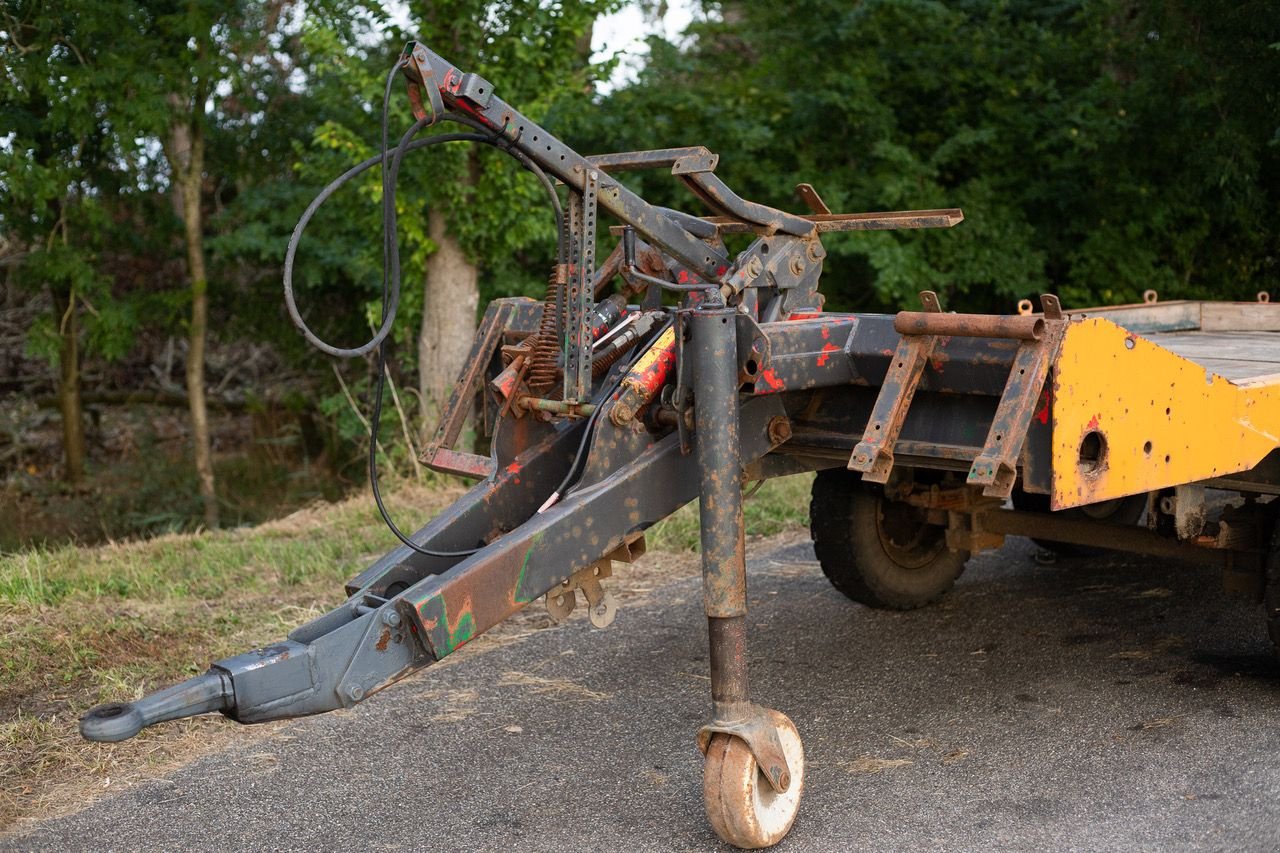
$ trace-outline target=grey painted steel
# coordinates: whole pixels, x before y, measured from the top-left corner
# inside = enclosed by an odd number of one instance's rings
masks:
[[[80,728],[82,736],[89,740],[103,742],[115,742],[131,738],[148,725],[203,713],[221,711],[234,706],[235,698],[230,680],[223,671],[212,670],[198,677],[162,690],[131,703],[113,703],[97,706],[81,719]]]

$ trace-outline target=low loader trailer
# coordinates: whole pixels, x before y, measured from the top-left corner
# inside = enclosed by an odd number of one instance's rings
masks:
[[[451,653],[527,605],[541,600],[557,620],[569,616],[581,591],[592,625],[608,626],[617,610],[606,586],[613,564],[642,558],[645,530],[693,500],[699,503],[703,595],[709,639],[711,703],[695,742],[703,755],[706,817],[722,840],[746,849],[770,846],[785,837],[800,807],[806,772],[801,736],[787,716],[756,701],[767,689],[749,683],[743,484],[814,471],[811,529],[818,562],[836,589],[867,607],[906,609],[930,604],[948,591],[972,554],[1022,534],[1064,550],[1100,546],[1218,566],[1226,586],[1261,601],[1272,639],[1280,643],[1280,328],[1280,304],[1182,301],[1073,311],[1048,294],[1011,316],[948,313],[933,292],[923,292],[918,309],[891,315],[826,313],[820,283],[828,233],[954,227],[963,220],[959,209],[833,215],[807,183],[797,189],[810,212],[790,213],[742,199],[715,175],[718,155],[699,147],[582,156],[498,97],[491,83],[411,41],[391,73],[404,76],[417,121],[401,139],[336,182],[308,209],[289,247],[288,267],[313,210],[343,181],[368,168],[382,166],[389,277],[382,328],[365,347],[345,350],[325,344],[305,327],[285,272],[289,308],[309,339],[335,356],[379,353],[399,301],[393,180],[408,151],[447,142],[489,145],[509,153],[545,187],[560,238],[545,300],[501,299],[489,305],[424,462],[434,469],[478,479],[464,496],[346,584],[347,601],[269,646],[216,662],[206,673],[136,701],[97,706],[80,720],[84,738],[116,742],[163,721],[214,711],[246,724],[350,707]],[[638,169],[666,169],[706,208],[697,214],[652,205],[629,189],[616,175]],[[492,442],[487,457],[456,447],[469,415]],[[459,132],[421,134],[444,120],[461,125]]]

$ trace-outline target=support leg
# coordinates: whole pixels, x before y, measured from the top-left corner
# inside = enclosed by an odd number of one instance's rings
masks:
[[[769,847],[782,839],[795,819],[803,784],[803,751],[793,723],[782,714],[755,705],[749,700],[746,625],[747,609],[739,427],[737,342],[733,309],[707,309],[690,314],[691,341],[683,348],[694,377],[696,460],[699,473],[701,540],[705,608],[708,620],[713,721],[699,732],[699,744],[705,754],[704,799],[710,823],[723,840],[743,848]]]

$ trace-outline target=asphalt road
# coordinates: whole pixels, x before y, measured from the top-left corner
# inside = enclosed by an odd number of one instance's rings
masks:
[[[780,850],[1280,850],[1280,669],[1272,662],[1257,606],[1225,596],[1213,571],[1127,556],[1038,567],[1025,539],[976,559],[944,603],[912,614],[877,612],[850,603],[826,584],[807,544],[794,540],[759,544],[751,557],[752,679],[756,700],[788,712],[805,738],[808,774],[800,818]],[[708,709],[706,643],[695,578],[670,581],[604,631],[591,630],[581,610],[566,624],[423,673],[347,712],[301,721],[100,802],[72,817],[44,822],[3,849],[314,850],[708,850],[720,847],[701,815],[701,765],[693,735]]]

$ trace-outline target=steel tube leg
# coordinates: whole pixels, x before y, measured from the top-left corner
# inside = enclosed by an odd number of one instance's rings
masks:
[[[794,724],[781,713],[757,706],[749,700],[747,653],[747,611],[736,322],[734,310],[707,309],[690,312],[690,341],[682,348],[693,376],[696,463],[699,471],[701,540],[705,611],[708,622],[713,720],[699,731],[698,740],[705,757],[703,780],[704,803],[711,827],[725,841],[743,848],[761,848],[780,842],[794,821],[803,787],[803,749]]]
[[[731,309],[693,311],[690,316],[691,340],[684,350],[690,355],[694,383],[696,459],[699,474],[701,543],[705,609],[709,622],[712,692],[720,717],[723,703],[744,702],[748,699],[745,645],[746,585],[738,406],[738,375],[735,311]]]

